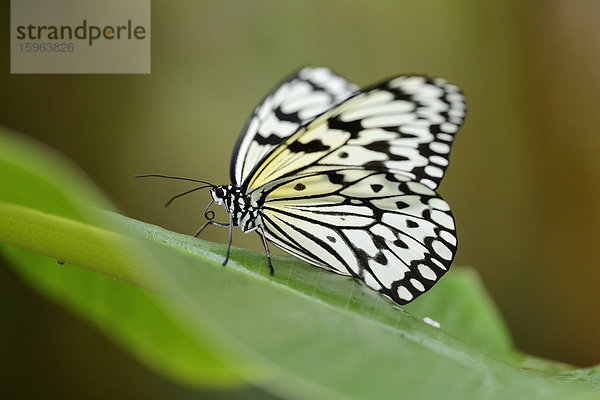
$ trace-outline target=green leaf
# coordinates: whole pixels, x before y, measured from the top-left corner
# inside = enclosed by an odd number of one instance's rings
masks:
[[[0,137],[0,242],[18,245],[27,249],[1,244],[0,249],[29,283],[45,294],[63,303],[84,318],[94,323],[108,335],[148,364],[177,380],[192,384],[208,386],[227,386],[244,384],[241,378],[217,357],[209,343],[203,342],[199,333],[193,337],[146,291],[118,280],[132,281],[132,270],[124,264],[131,264],[131,254],[123,250],[127,245],[126,239],[116,232],[100,229],[91,223],[105,221],[92,206],[112,207],[75,167],[52,151],[11,132],[1,131]],[[99,265],[104,275],[69,264],[59,266],[57,258],[89,266],[82,258],[95,260],[90,265]],[[105,275],[112,269],[112,276]]]
[[[574,370],[565,365],[526,356],[515,350],[502,322],[473,271],[456,267],[430,292],[402,309],[353,280],[323,271],[289,257],[274,258],[275,276],[269,277],[264,254],[234,248],[228,267],[221,267],[225,247],[89,207],[107,204],[92,186],[55,155],[10,135],[0,136],[0,239],[4,253],[30,284],[82,315],[154,368],[179,380],[200,385],[232,385],[247,380],[289,398],[374,399],[384,398],[507,399],[586,398],[599,395],[599,369]],[[442,324],[439,330],[421,321],[428,316]],[[67,261],[64,266],[57,265],[56,258]]]

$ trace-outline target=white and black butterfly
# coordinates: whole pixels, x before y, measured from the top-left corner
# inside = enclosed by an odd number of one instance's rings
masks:
[[[460,89],[442,79],[416,75],[401,75],[361,90],[355,85],[324,67],[306,67],[282,82],[258,105],[244,126],[233,151],[230,167],[231,185],[217,186],[203,181],[181,178],[207,184],[170,199],[210,186],[212,199],[205,212],[207,221],[196,235],[209,224],[229,227],[229,246],[224,264],[228,261],[232,227],[239,226],[245,232],[257,231],[263,240],[272,273],[267,241],[309,263],[336,273],[356,278],[400,304],[407,303],[432,287],[449,268],[457,249],[457,241],[453,216],[448,205],[435,191],[446,170],[452,141],[465,116],[465,101]],[[209,208],[213,202],[224,206],[230,216],[229,224],[216,222]]]

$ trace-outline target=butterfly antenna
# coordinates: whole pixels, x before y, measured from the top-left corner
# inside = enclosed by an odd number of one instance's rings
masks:
[[[178,198],[194,192],[199,190],[211,187],[212,186],[206,185],[205,186],[201,186],[184,192],[176,195],[172,197],[166,202],[165,207],[168,207],[174,200]]]
[[[202,183],[208,185],[213,188],[217,186],[209,182],[190,178],[174,176],[165,175],[161,174],[141,174],[139,175],[135,175],[134,178],[156,177],[169,179],[182,180],[195,182]]]

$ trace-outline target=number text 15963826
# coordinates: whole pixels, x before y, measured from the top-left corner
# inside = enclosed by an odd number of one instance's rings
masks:
[[[70,42],[27,42],[19,44],[21,53],[71,53],[75,51],[74,43]]]

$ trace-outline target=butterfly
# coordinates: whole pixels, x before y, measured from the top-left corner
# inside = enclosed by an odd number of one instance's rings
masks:
[[[205,211],[206,223],[196,232],[195,237],[208,225],[229,227],[229,244],[224,266],[229,258],[233,227],[239,226],[243,232],[257,231],[263,242],[271,273],[273,273],[268,242],[309,263],[338,274],[354,277],[399,304],[406,304],[432,287],[450,267],[457,249],[455,223],[449,205],[435,192],[448,166],[450,149],[455,134],[463,122],[466,110],[465,99],[460,89],[440,78],[418,75],[400,75],[363,89],[324,67],[305,67],[283,81],[268,94],[249,117],[238,138],[231,157],[229,185],[214,185],[205,181],[154,174],[143,175],[189,180],[206,184],[173,197],[167,205],[177,197],[209,187],[212,199]],[[213,203],[223,206],[229,214],[229,223],[214,222],[214,213],[209,209]]]

